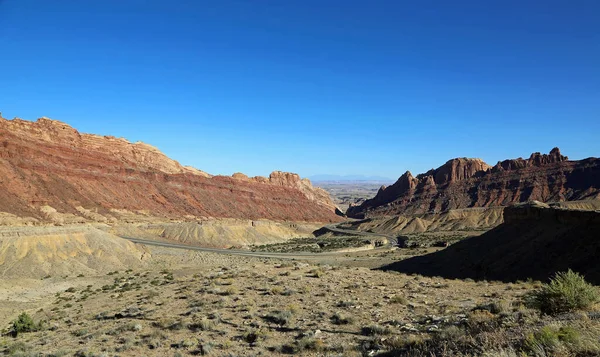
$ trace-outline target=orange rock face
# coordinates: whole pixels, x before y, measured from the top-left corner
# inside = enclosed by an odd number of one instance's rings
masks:
[[[80,133],[68,125],[58,121],[42,118],[35,122],[17,119],[9,120],[0,117],[0,211],[27,217],[33,217],[44,220],[39,208],[48,205],[61,212],[79,215],[80,207],[100,213],[109,213],[111,209],[148,212],[156,217],[179,218],[183,216],[286,220],[291,221],[329,222],[340,220],[335,214],[335,207],[327,193],[320,189],[313,188],[308,180],[301,180],[297,174],[273,172],[270,178],[249,178],[241,173],[232,177],[211,175],[190,167],[185,167],[161,153],[158,149],[143,143],[131,143],[124,139]]]
[[[358,218],[402,214],[438,213],[451,209],[478,207],[505,206],[514,203],[535,200],[543,202],[564,201],[600,198],[600,159],[593,158],[577,161],[569,161],[567,157],[562,155],[557,147],[548,154],[533,153],[529,159],[516,159],[499,162],[493,167],[478,159],[459,158],[450,160],[439,168],[414,177],[407,171],[392,186],[382,187],[375,197],[357,206],[350,207],[347,212],[348,216]]]

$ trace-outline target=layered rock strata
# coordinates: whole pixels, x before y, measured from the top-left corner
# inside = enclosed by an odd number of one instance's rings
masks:
[[[139,142],[133,143],[121,138],[80,133],[65,123],[45,118],[32,122],[19,119],[8,120],[0,117],[0,210],[5,216],[29,217],[28,222],[55,222],[61,219],[78,223],[85,221],[108,221],[119,219],[125,212],[168,219],[220,217],[231,218],[321,222],[339,221],[334,205],[326,192],[311,185],[309,181],[291,173],[273,172],[270,177],[212,176],[202,171],[181,165],[150,145]]]
[[[533,153],[528,160],[521,158],[501,161],[492,167],[479,159],[458,158],[450,160],[440,167],[414,177],[407,171],[391,186],[381,188],[375,197],[348,209],[347,215],[355,218],[376,217],[385,215],[436,213],[457,209],[476,207],[497,207],[530,200],[536,200],[544,202],[581,200],[600,198],[600,158],[590,158],[573,162],[561,154],[559,148],[555,148],[548,154]]]

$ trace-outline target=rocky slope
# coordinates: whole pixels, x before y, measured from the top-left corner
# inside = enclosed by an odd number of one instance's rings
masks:
[[[143,143],[131,143],[124,139],[107,136],[83,134],[64,123],[44,118],[32,122],[19,119],[8,120],[0,117],[0,216],[4,220],[24,224],[34,224],[38,222],[73,223],[96,221],[108,222],[120,220],[127,216],[148,216],[171,219],[216,217],[296,221],[329,222],[339,220],[334,205],[326,192],[312,186],[308,180],[303,180],[296,174],[274,171],[269,178],[259,177],[249,178],[240,174],[233,177],[213,176],[194,168],[186,167],[167,157],[154,147]]]
[[[590,211],[576,210],[554,207],[538,202],[532,202],[504,208],[504,223],[482,235],[464,240],[438,252],[397,262],[385,268],[402,272],[453,278],[467,278],[512,281],[530,278],[541,280],[547,279],[558,271],[565,271],[570,268],[585,275],[588,280],[596,284],[600,284],[600,268],[597,263],[598,252],[600,252],[600,242],[597,235],[600,230],[600,211]]]
[[[491,207],[489,208],[477,208],[449,210],[441,213],[425,213],[421,214],[388,216],[372,218],[345,223],[341,226],[362,231],[366,231],[384,234],[394,234],[392,235],[431,232],[485,231],[495,227],[503,222],[503,207]]]
[[[440,167],[414,177],[407,171],[391,186],[381,188],[375,197],[357,206],[350,207],[347,212],[348,217],[360,218],[402,214],[405,215],[443,212],[448,210],[475,207],[497,207],[530,200],[536,200],[544,202],[580,200],[600,198],[600,159],[592,158],[576,161],[571,161],[560,153],[559,148],[555,148],[548,154],[533,153],[528,160],[521,158],[499,162],[493,167],[478,159],[457,158],[449,161]]]
[[[0,227],[0,277],[5,278],[39,278],[49,275],[56,276],[105,273],[109,271],[143,266],[152,257],[148,249],[88,225],[72,225],[67,227]]]
[[[267,220],[216,219],[198,222],[174,222],[123,224],[115,224],[111,226],[110,233],[121,236],[161,241],[165,240],[211,248],[221,248],[244,247],[249,245],[260,244],[279,243],[288,239],[297,238],[312,237],[314,231],[321,227],[321,223],[276,222]]]

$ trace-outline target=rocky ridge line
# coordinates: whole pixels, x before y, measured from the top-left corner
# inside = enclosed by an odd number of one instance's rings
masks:
[[[18,119],[8,120],[0,117],[0,212],[19,217],[31,217],[41,221],[48,221],[48,212],[54,210],[61,214],[66,214],[87,219],[96,214],[102,217],[116,218],[115,212],[129,212],[171,219],[217,217],[251,219],[267,219],[291,221],[329,222],[340,220],[335,213],[335,206],[326,192],[312,186],[308,180],[302,179],[296,174],[275,171],[267,178],[240,179],[240,175],[229,176],[213,176],[194,168],[186,167],[169,158],[153,146],[141,142],[133,143],[121,138],[80,133],[65,123],[43,117],[34,122]]]
[[[592,199],[600,198],[600,159],[592,158],[576,161],[571,161],[560,153],[559,148],[553,148],[549,154],[534,153],[527,159],[521,158],[501,161],[492,167],[479,159],[459,158],[450,160],[440,167],[414,177],[407,171],[391,186],[381,188],[375,197],[357,206],[350,207],[347,212],[348,216],[358,218],[403,214],[438,213],[452,209],[505,206],[514,203],[536,200],[544,202]]]

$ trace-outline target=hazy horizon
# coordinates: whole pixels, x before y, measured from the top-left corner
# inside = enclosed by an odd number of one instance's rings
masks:
[[[397,179],[403,172],[422,173],[456,157],[477,157],[492,165],[501,160],[528,156],[533,152],[547,153],[555,146],[571,159],[599,156],[600,101],[600,3],[481,2],[477,1],[419,3],[336,1],[249,2],[229,0],[217,2],[114,1],[96,2],[67,1],[0,0],[0,38],[3,44],[0,110],[5,118],[20,117],[30,121],[45,116],[65,122],[81,132],[120,137],[151,144],[175,160],[213,174],[230,175],[235,172],[264,176],[275,170],[297,172],[303,177],[322,175],[365,175]]]

